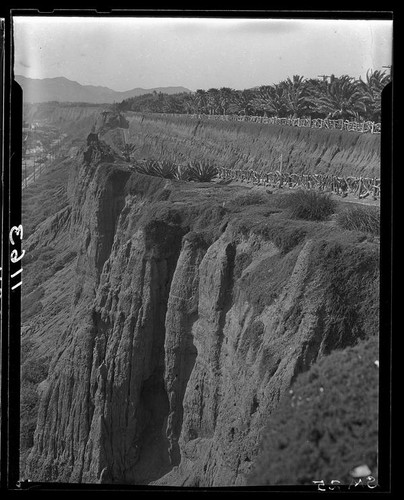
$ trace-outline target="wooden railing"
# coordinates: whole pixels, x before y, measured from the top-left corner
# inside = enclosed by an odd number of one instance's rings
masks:
[[[380,198],[381,187],[379,178],[355,177],[349,177],[326,174],[299,174],[276,171],[266,172],[260,172],[252,170],[241,170],[222,167],[218,167],[218,177],[225,180],[234,180],[242,182],[265,186],[270,186],[280,188],[297,188],[312,189],[334,193],[343,197],[351,194],[360,199],[370,196],[375,200]]]
[[[307,118],[289,118],[269,117],[242,115],[243,116],[235,115],[194,114],[190,115],[185,115],[202,120],[204,119],[226,121],[252,122],[259,123],[277,125],[298,127],[324,129],[331,129],[351,131],[362,133],[381,133],[381,123],[369,121],[358,122],[340,119],[336,120],[316,118],[315,119]],[[174,115],[177,116],[185,116],[183,115]]]

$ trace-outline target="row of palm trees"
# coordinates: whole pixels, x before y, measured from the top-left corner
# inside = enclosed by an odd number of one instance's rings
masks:
[[[339,77],[332,75],[318,79],[309,79],[296,75],[277,84],[260,86],[252,89],[236,90],[226,87],[205,90],[199,89],[195,92],[170,95],[156,92],[128,99],[115,106],[121,111],[129,110],[145,112],[203,114],[237,114],[302,118],[308,116],[315,118],[346,119],[359,121],[366,120],[379,122],[381,118],[381,92],[391,79],[385,71],[368,70],[365,79],[343,75]]]

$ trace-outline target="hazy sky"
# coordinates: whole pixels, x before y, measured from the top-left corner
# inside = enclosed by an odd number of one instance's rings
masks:
[[[392,40],[392,22],[377,20],[324,20],[200,18],[112,18],[14,17],[15,73],[32,78],[42,78],[62,76],[82,84],[101,85],[120,91],[129,90],[135,87],[183,86],[192,90],[225,87],[241,89],[278,82],[295,74],[312,77],[324,74],[364,76],[369,68],[375,70],[391,64]]]

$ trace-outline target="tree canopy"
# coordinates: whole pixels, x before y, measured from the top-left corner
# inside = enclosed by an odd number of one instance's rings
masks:
[[[276,84],[260,86],[252,89],[236,90],[228,87],[203,89],[190,93],[167,94],[155,92],[127,99],[115,105],[118,111],[131,111],[147,113],[204,114],[227,114],[286,117],[312,117],[338,119],[338,118],[360,121],[381,121],[381,94],[383,89],[391,80],[390,76],[383,71],[368,70],[365,80],[359,79],[345,75],[338,77],[334,75],[320,79],[307,79],[300,75],[294,75]]]

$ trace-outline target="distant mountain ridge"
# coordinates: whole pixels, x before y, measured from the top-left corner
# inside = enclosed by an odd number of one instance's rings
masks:
[[[174,87],[160,87],[148,89],[140,88],[136,88],[126,91],[116,91],[104,86],[83,85],[64,77],[60,77],[40,79],[33,79],[25,77],[21,75],[15,75],[15,80],[23,88],[23,96],[24,102],[36,103],[53,101],[64,102],[110,103],[119,102],[125,99],[153,92],[153,91],[171,94],[186,92],[192,91],[182,86]]]

